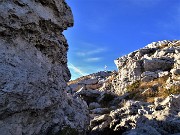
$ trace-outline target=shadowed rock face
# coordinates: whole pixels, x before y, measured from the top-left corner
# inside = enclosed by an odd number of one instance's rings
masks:
[[[86,104],[77,99],[73,99],[71,96],[67,96],[65,91],[66,83],[70,78],[70,73],[67,67],[67,57],[68,45],[62,31],[73,25],[73,18],[71,10],[64,0],[14,0],[12,1],[0,1],[0,129],[1,135],[42,134],[47,134],[61,132],[64,126],[68,126],[72,128],[76,127],[78,131],[83,131],[85,129],[88,122],[88,114]]]

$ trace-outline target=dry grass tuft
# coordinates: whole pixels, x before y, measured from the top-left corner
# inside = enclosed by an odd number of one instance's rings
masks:
[[[128,99],[139,100],[139,101],[154,102],[154,98],[157,97],[162,97],[164,98],[170,95],[171,94],[180,94],[180,86],[173,86],[169,89],[166,89],[165,86],[166,81],[168,78],[168,76],[164,76],[164,77],[159,78],[149,82],[145,82],[137,81],[131,85],[127,86],[127,89],[130,95],[129,95]]]
[[[90,79],[91,77],[91,75],[86,75],[88,76],[83,76],[74,80],[69,81],[67,84],[69,85],[73,84],[77,84],[79,82],[83,80]]]
[[[175,47],[180,46],[180,41],[178,40],[173,42],[172,42],[159,46],[158,49],[162,49],[166,47],[170,47],[174,46]]]

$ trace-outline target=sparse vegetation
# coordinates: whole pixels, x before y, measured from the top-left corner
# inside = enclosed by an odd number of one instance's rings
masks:
[[[166,47],[168,47],[168,43],[160,46],[158,46],[158,49],[162,49]]]
[[[159,78],[149,82],[145,82],[137,81],[136,82],[132,84],[127,86],[127,90],[129,93],[128,99],[138,100],[140,101],[153,102],[155,97],[162,97],[164,98],[170,95],[171,94],[180,94],[180,86],[171,86],[171,88],[170,89],[166,89],[165,86],[166,81],[168,78],[168,76],[164,76],[164,77]]]
[[[83,76],[74,80],[72,80],[67,83],[68,85],[75,84],[83,80],[90,79],[91,77],[91,75],[86,75],[88,76]]]
[[[162,49],[166,47],[179,46],[180,46],[180,42],[178,41],[174,41],[173,43],[169,43],[159,46],[158,49]]]
[[[180,94],[180,86],[171,86],[171,88],[166,90],[166,94],[168,95],[173,94]]]
[[[131,92],[139,88],[140,84],[140,81],[139,80],[137,81],[132,84],[127,86],[127,91],[130,92]]]
[[[96,75],[94,74],[88,74],[90,75],[83,76],[78,78],[74,80],[70,80],[67,84],[69,85],[73,84],[77,84],[79,82],[83,80],[87,80],[91,78],[92,78],[92,76]],[[112,72],[110,71],[106,71],[107,73],[112,74]],[[96,73],[97,74],[100,72]]]

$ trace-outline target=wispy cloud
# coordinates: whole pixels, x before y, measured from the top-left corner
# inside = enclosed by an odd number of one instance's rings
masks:
[[[85,73],[77,67],[75,66],[71,63],[69,63],[68,67],[80,75],[83,76],[88,75]]]
[[[93,51],[93,49],[89,51],[82,51],[75,53],[79,56],[87,56],[97,54],[103,52],[107,51],[106,50],[106,48],[97,48],[99,49],[94,49]]]
[[[100,57],[95,57],[93,58],[88,58],[84,60],[87,62],[97,62],[103,59]]]

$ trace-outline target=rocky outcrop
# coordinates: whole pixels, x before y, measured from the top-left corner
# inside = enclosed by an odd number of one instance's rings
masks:
[[[100,72],[92,74],[75,79],[77,80],[73,80],[69,82],[68,83],[68,87],[65,89],[70,93],[74,93],[81,89],[82,90],[101,90],[99,91],[109,90],[111,84],[109,80],[111,79],[111,75],[112,76],[117,72],[115,71],[100,71]]]
[[[143,48],[118,59],[115,62],[118,68],[118,72],[115,71],[111,72],[101,72],[82,77],[68,83],[67,91],[77,98],[77,97],[83,99],[87,104],[89,108],[90,118],[90,123],[88,133],[90,135],[117,135],[121,134],[126,135],[145,135],[178,134],[180,133],[179,125],[180,127],[180,103],[180,80],[179,76],[180,62],[179,64],[180,56],[180,40],[176,41],[163,41],[150,44]],[[100,77],[102,73],[107,75]]]
[[[34,1],[14,0],[12,1],[0,1],[0,129],[1,135],[18,135],[25,134],[29,135],[40,134],[52,134],[64,132],[64,130],[76,128],[77,132],[81,132],[83,133],[87,126],[88,122],[87,104],[80,99],[75,99],[71,96],[67,94],[65,90],[66,86],[66,82],[70,79],[70,73],[67,67],[67,55],[68,45],[62,31],[73,25],[73,19],[71,11],[69,7],[64,0],[38,0]]]
[[[134,135],[153,135],[172,134],[176,134],[180,133],[180,116],[179,114],[180,110],[179,105],[180,107],[180,95],[177,96],[174,95],[170,96],[165,99],[157,98],[153,104],[143,102],[128,100],[130,101],[125,102],[117,109],[112,111],[108,114],[106,114],[94,117],[90,124],[90,131],[91,129],[90,135],[96,135],[103,134],[108,135],[113,134]]]
[[[162,85],[167,88],[165,89],[172,89],[172,87],[177,87],[177,89],[180,89],[180,85],[179,81],[180,81],[179,75],[180,63],[179,65],[180,57],[179,53],[180,49],[180,40],[170,41],[165,41],[154,42],[141,49],[140,49],[129,54],[119,58],[115,60],[115,64],[117,65],[118,70],[118,74],[114,79],[112,82],[113,88],[114,86],[115,93],[120,95],[125,93],[128,92],[130,87],[135,83],[139,82],[139,84],[153,81],[160,78],[166,80],[163,80],[168,82]],[[146,90],[141,87],[141,91]],[[171,81],[171,85],[169,85],[170,83]]]

